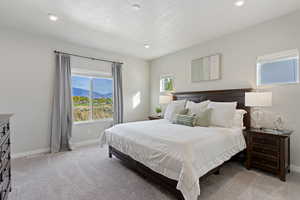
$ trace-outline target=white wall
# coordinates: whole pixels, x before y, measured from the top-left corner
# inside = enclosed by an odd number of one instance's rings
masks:
[[[147,118],[149,111],[149,65],[146,61],[128,56],[78,46],[61,41],[41,36],[10,29],[0,29],[0,113],[14,113],[12,120],[12,154],[18,154],[30,151],[43,150],[49,149],[50,136],[49,127],[54,77],[54,56],[53,49],[89,56],[116,60],[124,62],[123,71],[124,103],[125,101],[124,115],[125,121],[129,121],[142,120]],[[101,131],[109,125],[106,121],[102,123],[98,123],[79,125],[74,125],[73,142],[77,143],[97,139]],[[140,104],[133,108],[132,98],[140,91]]]
[[[159,79],[161,75],[168,74],[173,74],[175,77],[175,85],[176,91],[197,91],[204,90],[227,89],[256,87],[256,57],[267,54],[296,48],[300,49],[300,11],[290,15],[232,34],[171,54],[152,61],[150,69],[151,95],[151,113],[158,104],[159,88]],[[300,113],[300,84],[294,84],[292,85],[285,85],[268,88],[266,89],[273,92],[273,105],[270,111],[282,114],[287,121],[286,126],[295,131],[291,139],[291,149],[292,163],[300,167],[300,123],[299,119]],[[223,57],[222,75],[222,79],[217,81],[206,81],[199,83],[190,83],[190,66],[191,60],[203,56],[209,55],[215,53],[222,53]]]

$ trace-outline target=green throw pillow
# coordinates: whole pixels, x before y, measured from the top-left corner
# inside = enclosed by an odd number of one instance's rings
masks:
[[[203,111],[195,116],[195,124],[194,124],[195,126],[208,127],[210,125],[210,121],[211,113],[212,109],[210,108],[208,109],[207,109]]]
[[[194,125],[195,117],[192,115],[186,115],[176,114],[175,119],[173,122],[175,124],[177,124],[189,126],[193,127]]]

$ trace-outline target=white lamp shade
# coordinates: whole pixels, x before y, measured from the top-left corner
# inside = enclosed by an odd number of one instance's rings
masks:
[[[247,92],[249,93],[245,93],[245,106],[254,107],[265,107],[272,106],[272,92]]]
[[[167,95],[163,95],[159,96],[159,104],[167,104],[171,102],[172,98],[171,96]]]

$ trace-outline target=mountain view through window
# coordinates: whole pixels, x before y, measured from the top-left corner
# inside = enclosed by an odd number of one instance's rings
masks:
[[[112,79],[110,78],[93,77],[73,75],[72,78],[72,85],[73,107],[73,117],[75,122],[99,120],[108,118],[112,118]]]

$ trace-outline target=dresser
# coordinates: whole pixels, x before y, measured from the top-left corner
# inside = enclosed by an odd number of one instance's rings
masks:
[[[10,125],[9,120],[12,115],[10,114],[0,114],[0,158],[1,156],[0,165],[0,200],[6,200],[8,199],[8,195],[11,190],[11,165],[10,158],[11,160],[10,153]]]
[[[246,165],[247,169],[256,168],[270,172],[278,176],[282,181],[286,181],[286,174],[290,172],[290,137],[293,131],[287,130],[258,129],[252,128],[245,131],[247,139],[247,158]]]

